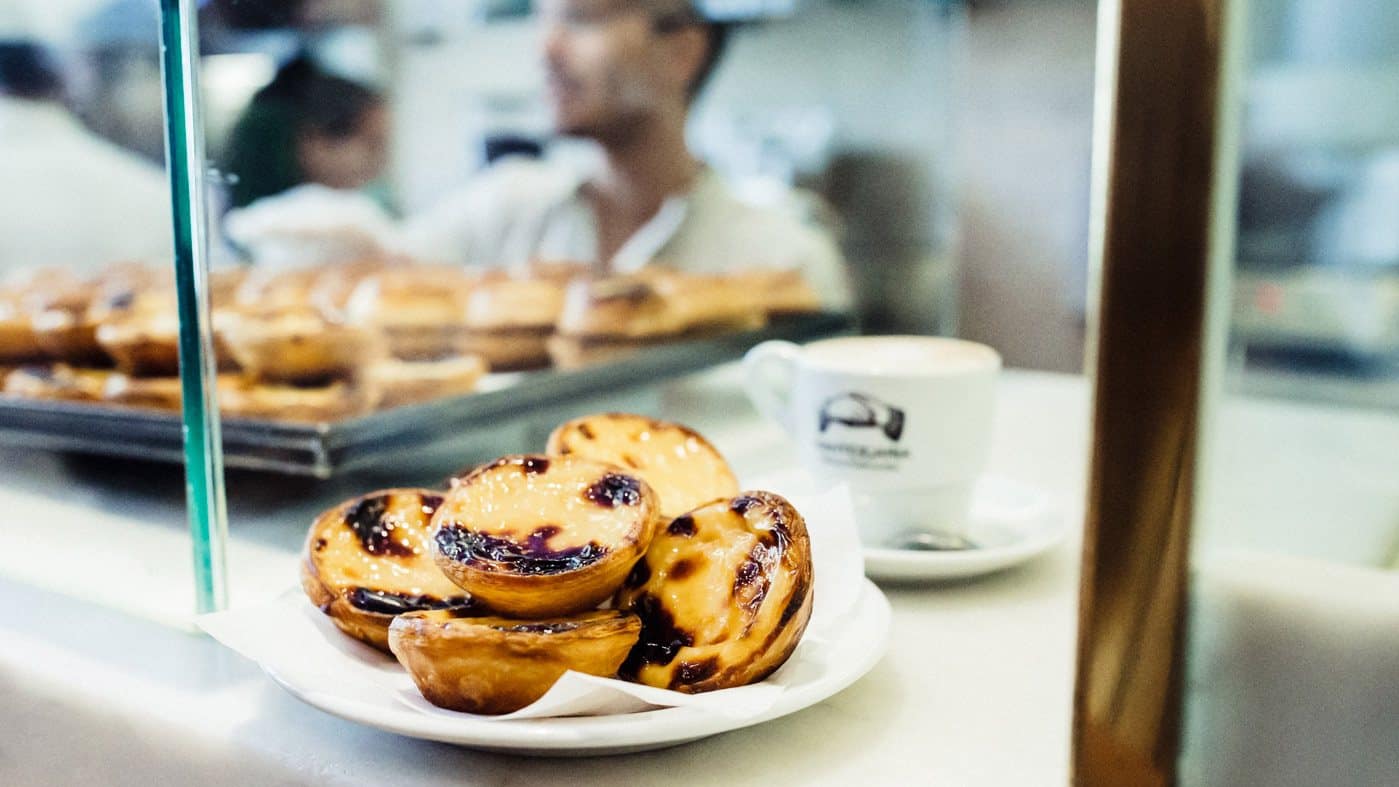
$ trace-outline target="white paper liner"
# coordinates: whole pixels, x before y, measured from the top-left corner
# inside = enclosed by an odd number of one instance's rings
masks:
[[[436,707],[425,700],[396,660],[339,632],[326,616],[309,603],[299,589],[289,591],[272,602],[198,617],[197,625],[222,644],[259,664],[264,670],[308,694],[323,693],[341,698],[361,692],[388,693],[406,706],[430,716],[508,721],[567,716],[598,716],[633,713],[657,708],[680,707],[733,719],[753,718],[770,708],[789,684],[823,665],[824,633],[832,630],[857,602],[863,582],[862,561],[849,493],[843,486],[816,493],[800,477],[785,477],[770,484],[752,485],[749,489],[770,489],[786,496],[806,520],[811,541],[814,581],[814,611],[803,639],[786,665],[759,684],[694,695],[567,671],[541,699],[513,713],[496,716],[465,714]]]

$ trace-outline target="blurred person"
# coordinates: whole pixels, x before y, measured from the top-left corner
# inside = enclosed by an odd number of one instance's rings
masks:
[[[0,268],[10,269],[51,263],[88,271],[117,260],[168,258],[172,252],[169,187],[162,169],[107,141],[85,128],[64,105],[65,83],[54,53],[25,28],[24,21],[0,12]]]
[[[303,184],[315,184],[346,191],[363,190],[387,208],[389,200],[380,180],[387,160],[389,123],[387,106],[379,94],[366,86],[326,73],[303,55],[281,67],[272,81],[257,92],[231,132],[219,167],[231,181],[229,199],[235,209]]]
[[[590,142],[600,154],[598,166],[583,173],[552,160],[505,159],[431,210],[407,223],[404,234],[407,250],[420,256],[479,265],[521,266],[537,259],[591,261],[604,270],[626,272],[654,261],[697,273],[748,267],[800,268],[829,307],[848,308],[850,297],[843,261],[831,235],[782,212],[744,204],[734,197],[718,175],[692,154],[684,138],[691,105],[718,64],[728,34],[727,26],[707,21],[688,0],[541,0],[541,50],[548,77],[548,98],[556,133]]]

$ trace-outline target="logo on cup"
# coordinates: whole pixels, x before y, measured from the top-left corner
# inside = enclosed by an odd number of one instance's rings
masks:
[[[898,442],[903,432],[905,417],[903,410],[867,394],[855,392],[845,392],[829,398],[822,405],[819,415],[819,432],[824,434],[832,425],[837,424],[852,428],[877,428],[891,441]]]

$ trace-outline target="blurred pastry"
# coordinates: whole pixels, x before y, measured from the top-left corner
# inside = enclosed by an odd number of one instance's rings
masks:
[[[118,372],[111,375],[106,381],[103,392],[104,401],[125,406],[172,411],[177,411],[181,408],[182,392],[181,378],[175,376],[153,377],[133,377],[127,374]]]
[[[484,359],[473,354],[430,361],[406,361],[393,358],[380,360],[368,366],[363,375],[364,383],[377,389],[379,396],[378,406],[382,409],[461,395],[472,392],[487,369]]]
[[[808,535],[803,518],[784,498],[768,492],[752,492],[713,502],[675,519],[659,530],[644,558],[637,563],[615,601],[616,608],[634,612],[643,619],[640,639],[621,669],[622,676],[652,686],[692,693],[745,685],[763,680],[786,661],[800,640],[812,611],[813,576]]]
[[[460,350],[464,333],[467,301],[475,279],[460,268],[444,266],[406,265],[380,271],[361,280],[345,304],[347,320],[355,324],[376,326],[385,333],[391,355],[406,360],[430,360],[449,356]]]
[[[154,288],[167,288],[173,286],[173,266],[168,262],[161,266],[137,261],[122,261],[103,266],[93,278],[94,300]]]
[[[84,309],[48,308],[32,314],[31,323],[35,338],[45,357],[80,366],[107,366],[113,362],[95,338],[99,324],[91,319]]]
[[[722,455],[702,436],[685,426],[632,414],[610,413],[587,416],[563,423],[550,434],[546,450],[547,454],[573,456],[616,465],[642,478],[657,494],[662,515],[671,518],[715,499],[735,495],[739,489],[737,479]]]
[[[716,333],[756,330],[765,324],[767,315],[762,305],[756,303],[744,283],[727,275],[679,273],[656,265],[642,272],[651,278],[653,286],[668,301],[677,321],[682,324],[687,334],[701,336]]]
[[[318,267],[306,290],[306,303],[327,314],[344,315],[352,295],[364,280],[392,267],[383,260],[375,257]]]
[[[218,396],[221,413],[227,417],[315,423],[339,420],[365,414],[377,406],[377,392],[367,386],[341,380],[320,384],[298,385],[260,382],[238,377],[236,381],[220,385]]]
[[[240,278],[234,291],[232,303],[214,304],[222,308],[266,312],[282,309],[301,309],[311,305],[311,294],[317,281],[326,270],[321,267],[303,267],[286,269],[253,267]]]
[[[269,382],[309,384],[340,378],[351,378],[360,367],[384,357],[386,353],[382,336],[376,331],[328,319],[315,309],[302,307],[254,311],[226,311],[215,315],[215,327],[219,337],[242,370],[250,376]]]
[[[569,260],[532,260],[527,267],[527,277],[532,278],[549,280],[564,284],[577,277],[589,275],[596,272],[595,266],[585,262]]]
[[[472,713],[497,715],[512,712],[537,701],[567,670],[604,677],[613,677],[638,638],[642,626],[636,616],[612,610],[594,611],[573,616],[531,622],[497,617],[464,617],[455,610],[437,610],[399,614],[389,627],[389,646],[429,702],[444,708]]]
[[[209,291],[209,301],[212,309],[231,307],[236,303],[238,292],[249,275],[251,268],[243,265],[234,265],[211,270],[208,281]]]
[[[748,294],[771,317],[778,317],[819,312],[823,309],[817,292],[798,269],[753,269],[734,272],[731,276],[732,281],[744,292]]]
[[[128,294],[122,300],[122,309],[108,307],[95,332],[95,340],[114,361],[118,370],[128,375],[169,376],[178,374],[179,352],[179,323],[174,292],[168,289],[157,289]]]
[[[555,334],[547,344],[556,366],[568,368],[618,360],[638,350],[688,337],[757,329],[765,323],[766,313],[744,289],[726,276],[686,274],[659,266],[650,266],[629,274],[573,280],[568,287]]]
[[[389,489],[355,498],[319,515],[309,531],[301,565],[301,581],[304,592],[346,634],[388,652],[388,626],[396,615],[416,610],[456,607],[467,611],[472,607],[470,597],[443,576],[434,564],[428,545],[430,519],[442,501],[440,493],[417,489]]]
[[[512,370],[536,368],[548,365],[547,338],[552,334],[563,304],[564,285],[557,281],[546,279],[500,278],[481,282],[472,292],[468,301],[461,351],[484,356],[492,370]]]
[[[93,295],[93,283],[64,268],[58,267],[46,267],[12,273],[6,277],[5,288],[15,299],[20,310],[31,315],[37,312],[53,308],[62,308],[76,310],[86,307]]]
[[[98,315],[88,313],[94,300],[106,300],[106,294],[100,297],[94,281],[80,278],[60,269],[47,269],[34,273],[20,294],[21,308],[29,314],[35,339],[46,358],[80,366],[101,366],[110,364],[110,360],[95,339]]]
[[[29,316],[20,308],[20,297],[18,293],[0,290],[0,363],[21,363],[39,360],[43,355]]]
[[[182,380],[177,376],[151,377],[135,377],[118,372],[110,375],[105,382],[103,397],[107,402],[124,406],[174,411],[179,411],[182,403]],[[225,373],[217,377],[218,396],[221,404],[225,396],[237,397],[248,384],[237,374]]]
[[[39,364],[21,366],[10,372],[4,379],[4,393],[25,398],[93,402],[101,401],[104,397],[106,384],[112,373],[106,370],[77,368],[64,364]]]
[[[549,340],[548,349],[556,367],[571,368],[621,359],[638,350],[672,339],[685,330],[686,326],[668,298],[659,292],[652,276],[633,274],[627,275],[575,279],[567,286],[555,333]]]
[[[645,482],[613,466],[569,456],[526,455],[506,457],[471,473],[450,490],[433,519],[432,549],[439,567],[451,580],[492,609],[507,616],[535,619],[576,613],[594,608],[614,592],[652,539],[658,519],[655,494]]]

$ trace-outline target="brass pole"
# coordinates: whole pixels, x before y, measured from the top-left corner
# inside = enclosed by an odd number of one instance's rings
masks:
[[[1099,294],[1095,354],[1094,444],[1089,483],[1080,606],[1073,759],[1076,785],[1173,785],[1179,744],[1187,566],[1198,469],[1197,455],[1206,388],[1214,367],[1218,301],[1227,287],[1212,286],[1232,239],[1234,181],[1232,119],[1226,28],[1232,28],[1233,0],[1105,0],[1100,7],[1093,238]]]

